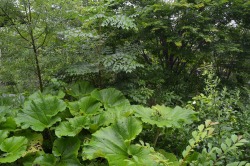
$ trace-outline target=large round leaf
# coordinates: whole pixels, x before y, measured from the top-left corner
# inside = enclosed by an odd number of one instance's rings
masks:
[[[32,98],[24,103],[24,107],[22,111],[23,112],[18,113],[16,120],[22,127],[22,128],[26,128],[31,127],[33,130],[38,131],[42,131],[46,128],[50,127],[57,122],[61,120],[59,116],[57,116],[58,113],[64,111],[66,107],[66,104],[61,100],[56,97],[49,95],[45,96],[38,92],[34,95],[32,95]]]
[[[153,125],[157,125],[159,127],[172,127],[179,128],[186,124],[188,124],[192,123],[195,118],[196,120],[195,116],[196,112],[182,108],[178,106],[176,106],[173,110],[173,108],[157,105],[150,108],[146,108],[142,106],[137,106],[133,107],[136,116],[141,118],[143,122],[148,123]]]
[[[68,119],[68,121],[61,122],[59,126],[57,128],[56,126],[55,132],[56,136],[60,138],[60,137],[65,136],[74,136],[78,134],[83,128],[87,128],[89,125],[89,118],[85,116],[79,116],[81,117],[76,117]]]
[[[127,105],[130,105],[128,100],[126,99],[122,93],[114,88],[107,88],[109,89],[104,89],[99,91],[97,90],[93,91],[91,94],[91,96],[103,103],[105,108],[115,107]]]
[[[53,152],[54,156],[59,157],[60,157],[60,159],[57,163],[57,165],[80,165],[80,163],[78,159],[77,160],[78,151],[80,147],[80,142],[77,138],[73,137],[69,137],[65,138],[62,138],[55,140],[53,147]]]
[[[36,133],[28,130],[21,132],[21,135],[26,137],[28,140],[28,147],[26,151],[22,156],[24,157],[25,156],[29,156],[31,154],[33,155],[37,153],[38,152],[44,153],[43,152],[43,146],[42,148],[43,142],[43,135],[40,133]]]
[[[70,88],[68,88],[68,92],[67,93],[72,96],[76,98],[80,98],[89,94],[94,90],[94,87],[88,82],[83,81],[81,82],[77,82],[70,86]]]
[[[6,115],[9,111],[10,113],[10,110],[8,106],[0,106],[0,123],[3,122],[7,121],[6,120]]]
[[[93,134],[93,138],[91,139],[90,143],[83,148],[83,159],[93,159],[99,157],[103,157],[107,159],[110,165],[127,165],[131,162],[141,165],[149,156],[149,150],[144,148],[140,146],[130,145],[131,140],[135,139],[135,138],[142,130],[142,125],[140,121],[133,117],[128,117],[126,118],[119,119],[119,121],[108,127],[99,130]]]
[[[44,154],[44,155],[37,157],[34,161],[32,165],[47,166],[56,166],[56,157],[54,155],[50,154]]]
[[[69,107],[71,114],[75,116],[78,115],[82,115],[89,114],[91,115],[96,114],[101,111],[103,110],[100,108],[102,104],[94,98],[90,96],[87,96],[82,98],[78,101],[72,102],[69,103]]]
[[[28,140],[24,137],[9,137],[11,138],[6,138],[0,145],[0,150],[6,153],[1,154],[0,159],[0,163],[10,163],[15,161],[19,158],[25,153],[27,146]]]
[[[10,108],[12,107],[8,106],[0,106],[0,129],[5,130],[12,131],[16,129],[16,123],[14,119],[15,114],[16,112],[17,111]]]
[[[12,117],[7,117],[5,121],[5,122],[0,123],[0,128],[4,130],[12,131],[16,129],[17,126],[14,118]]]
[[[57,137],[68,136],[76,136],[83,128],[86,129],[90,130],[92,133],[96,131],[101,127],[106,126],[108,126],[115,121],[115,115],[114,115],[109,111],[105,111],[97,115],[93,115],[89,114],[85,116],[80,116],[72,118],[66,119],[69,121],[64,121],[60,123],[60,125],[55,128],[55,133]]]
[[[2,143],[4,139],[8,137],[9,131],[4,130],[0,130],[0,146],[1,144]]]

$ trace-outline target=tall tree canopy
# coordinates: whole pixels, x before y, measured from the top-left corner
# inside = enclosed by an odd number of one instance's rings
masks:
[[[29,88],[39,86],[42,91],[43,84],[54,77],[63,78],[67,80],[84,78],[92,81],[99,86],[104,86],[108,84],[115,84],[120,87],[122,83],[119,79],[128,79],[133,85],[139,87],[144,85],[137,85],[139,80],[146,80],[148,90],[153,89],[159,85],[183,93],[185,89],[195,91],[200,80],[199,68],[205,63],[213,63],[217,74],[221,79],[242,85],[249,81],[249,2],[245,0],[220,0],[216,1],[206,0],[185,0],[165,1],[159,0],[139,1],[135,0],[82,1],[65,2],[58,0],[48,2],[27,0],[13,1],[1,0],[0,13],[1,41],[1,65],[5,66],[0,74],[2,82],[22,82],[24,87]],[[190,83],[182,85],[183,81]]]

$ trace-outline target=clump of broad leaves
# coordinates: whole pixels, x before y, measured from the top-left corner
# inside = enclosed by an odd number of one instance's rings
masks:
[[[213,164],[219,160],[208,157],[213,155],[210,150],[204,149],[201,153],[195,152],[195,149],[201,141],[212,136],[214,123],[210,121],[206,121],[205,125],[199,126],[198,130],[192,133],[193,137],[183,152],[183,156],[178,159],[174,154],[153,147],[151,142],[146,143],[141,140],[136,139],[144,129],[145,126],[149,127],[166,128],[182,128],[192,123],[196,118],[196,112],[176,106],[172,108],[161,105],[152,106],[151,108],[138,105],[131,105],[121,92],[113,88],[101,89],[96,89],[86,82],[78,82],[66,89],[65,92],[59,91],[53,95],[37,92],[28,97],[20,109],[14,109],[4,105],[0,107],[0,164],[19,164],[27,166],[38,165],[44,166],[77,165],[117,165],[121,166],[134,165],[156,166],[157,165],[176,165],[199,164],[199,162],[203,162],[202,157],[210,160],[208,162]],[[219,154],[225,154],[230,147],[236,149],[247,141],[234,135],[223,148],[209,147]]]

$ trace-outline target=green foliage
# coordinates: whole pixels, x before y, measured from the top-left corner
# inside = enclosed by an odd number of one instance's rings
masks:
[[[200,125],[197,131],[192,132],[192,139],[189,140],[189,144],[183,152],[181,158],[165,149],[158,149],[158,140],[163,134],[165,129],[172,130],[181,130],[183,126],[187,127],[196,120],[196,113],[194,111],[182,108],[178,106],[172,108],[161,105],[152,106],[152,108],[146,107],[139,105],[131,105],[121,92],[113,88],[109,88],[98,90],[86,83],[76,83],[67,95],[69,101],[65,102],[57,96],[37,92],[30,96],[24,104],[22,109],[16,114],[8,115],[17,126],[13,129],[1,127],[0,134],[0,156],[0,163],[23,163],[26,165],[32,165],[36,164],[43,165],[99,165],[107,163],[110,165],[167,165],[165,166],[192,164],[199,164],[203,162],[210,162],[219,163],[232,154],[240,154],[237,149],[245,145],[248,142],[240,136],[233,135],[230,139],[225,139],[218,151],[217,144],[208,143],[209,149],[204,148],[201,152],[197,147],[206,142],[207,138],[214,138],[212,125],[218,124],[207,120],[204,125]],[[163,129],[157,131],[156,136],[153,141],[144,138],[143,135],[147,130],[153,130],[155,126]],[[240,160],[238,158],[227,160],[232,163]],[[6,118],[2,122],[10,123]],[[69,98],[70,94],[75,98]],[[11,132],[13,136],[8,137]],[[6,115],[4,110],[2,115]],[[204,155],[207,160],[203,160]],[[215,154],[216,159],[212,158]]]
[[[69,106],[71,114],[76,116],[77,115],[96,114],[101,111],[101,105],[103,105],[94,98],[90,96],[87,96],[82,98],[78,101],[72,102],[69,103]]]
[[[203,125],[198,126],[198,131],[194,131],[192,132],[192,136],[193,138],[189,140],[189,144],[186,148],[182,153],[183,159],[180,160],[180,165],[184,165],[190,162],[189,160],[193,161],[196,155],[195,153],[191,154],[198,145],[199,147],[199,143],[200,143],[205,140],[204,139],[208,138],[212,136],[214,130],[215,129],[210,126],[215,124],[217,124],[210,121],[212,120],[207,120],[205,123],[205,125],[201,124]],[[193,157],[190,157],[191,155]]]
[[[0,155],[1,153],[0,159],[0,163],[11,163],[15,161],[19,158],[25,153],[27,146],[28,140],[24,137],[20,137],[12,136],[14,137],[4,138],[6,135],[7,137],[6,132],[5,132],[1,139],[2,140],[0,146]]]
[[[249,133],[242,130],[243,125],[244,126],[248,126],[248,117],[243,115],[249,114],[249,111],[242,106],[248,103],[242,104],[243,100],[241,99],[242,93],[239,89],[232,90],[228,90],[227,87],[221,88],[219,90],[220,83],[220,79],[213,74],[215,73],[211,70],[205,70],[204,75],[208,78],[205,80],[206,86],[203,93],[194,97],[192,102],[187,107],[193,107],[193,109],[198,111],[200,119],[203,120],[206,118],[210,118],[221,123],[217,126],[219,127],[220,137],[231,132],[240,134],[245,133]],[[227,135],[227,137],[229,136],[231,135]]]
[[[36,158],[33,163],[34,164],[42,165],[47,166],[51,165],[54,166],[56,165],[56,158],[51,154],[46,154],[42,155]]]
[[[143,122],[153,125],[155,125],[158,127],[163,127],[180,128],[185,125],[188,124],[192,123],[195,119],[195,112],[191,110],[187,110],[182,108],[178,106],[173,109],[168,107],[157,105],[155,106],[153,106],[152,109],[138,106],[136,109],[136,116],[141,118]]]
[[[76,98],[80,98],[84,96],[89,94],[90,93],[94,90],[94,87],[88,82],[78,82],[76,83],[75,83],[68,88],[67,93],[72,96]]]
[[[120,52],[110,55],[107,55],[104,60],[103,63],[106,68],[112,70],[110,71],[119,72],[125,71],[126,73],[130,73],[135,70],[135,69],[139,67],[143,67],[143,65],[142,65],[136,61],[135,57],[132,56],[126,53]]]
[[[91,95],[93,97],[98,100],[103,104],[105,109],[111,108],[114,107],[124,106],[129,105],[129,101],[125,98],[121,92],[113,88],[108,88],[110,89],[105,89],[98,91],[97,90],[92,92]]]
[[[226,138],[224,142],[224,143],[221,144],[220,147],[213,147],[212,144],[208,144],[207,147],[209,148],[205,148],[201,151],[203,152],[199,154],[197,161],[192,161],[194,162],[190,165],[208,166],[213,165],[236,165],[234,164],[241,165],[246,164],[248,163],[244,161],[238,162],[233,162],[229,160],[231,160],[230,157],[239,155],[239,151],[238,148],[248,142],[247,140],[241,138],[241,136],[232,135],[231,138]]]
[[[56,136],[60,138],[60,137],[65,136],[75,136],[84,128],[88,129],[90,124],[90,121],[88,117],[78,116],[80,117],[71,118],[67,120],[69,121],[64,121],[60,123],[60,125],[56,127],[55,132]]]
[[[0,130],[1,135],[0,139],[1,143],[4,139],[8,137],[9,132],[4,130]]]
[[[214,75],[214,71],[209,68],[203,72],[206,77],[206,86],[203,93],[194,97],[192,102],[188,103],[188,107],[198,111],[199,113],[199,117],[202,121],[208,117],[220,123],[216,127],[217,133],[209,143],[218,146],[225,145],[225,140],[230,141],[226,138],[231,136],[233,134],[244,135],[246,139],[249,139],[249,133],[247,128],[245,128],[249,126],[248,120],[249,122],[249,110],[244,107],[248,105],[248,101],[243,100],[248,99],[249,96],[244,97],[243,92],[242,90],[238,89],[233,90],[233,89],[230,90],[225,87],[220,89],[220,79]],[[226,161],[227,159],[227,163],[232,162],[228,158],[234,158],[238,159],[240,155],[245,161],[249,159],[248,151],[246,153],[234,155],[233,157],[221,157]],[[244,147],[240,147],[244,149],[249,149],[249,143],[246,143]],[[243,97],[246,99],[241,98]]]
[[[103,157],[107,159],[110,165],[127,165],[131,163],[134,165],[139,164],[147,163],[150,161],[145,161],[146,157],[150,152],[142,147],[129,144],[142,130],[142,125],[140,121],[131,117],[127,118],[123,118],[118,121],[114,124],[106,128],[100,130],[93,134],[93,138],[91,140],[83,150],[83,155],[85,159],[93,159],[99,157]]]
[[[249,165],[250,144],[246,140],[250,139],[249,65],[250,45],[249,2],[245,0],[164,0],[136,0],[132,1],[122,0],[91,1],[85,0],[64,1],[60,0],[47,1],[37,0],[0,0],[0,159],[0,165],[55,165],[153,165],[230,165]],[[25,98],[37,90],[39,86],[41,91]]]
[[[131,29],[137,29],[136,24],[135,26],[134,20],[124,15],[114,15],[116,16],[108,17],[102,22],[101,26],[107,26],[109,25],[116,28],[120,28],[128,30]]]
[[[66,104],[61,100],[56,97],[49,95],[44,96],[39,92],[38,92],[29,97],[29,100],[24,103],[24,107],[21,113],[20,111],[17,115],[16,122],[22,126],[22,128],[26,128],[31,127],[33,130],[38,131],[42,131],[46,128],[50,128],[52,125],[61,120],[61,118],[56,115],[60,112],[64,111],[66,107]]]
[[[58,158],[56,165],[80,165],[80,163],[77,158],[78,154],[78,151],[80,147],[80,142],[77,138],[71,137],[67,138],[61,138],[54,141],[53,148],[52,152],[54,156]]]

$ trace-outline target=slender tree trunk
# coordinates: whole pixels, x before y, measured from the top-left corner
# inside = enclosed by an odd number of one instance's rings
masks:
[[[33,50],[35,58],[36,67],[38,80],[39,82],[39,87],[41,92],[43,92],[43,85],[41,73],[41,69],[40,68],[38,56],[39,56],[38,52],[34,44],[33,46]]]
[[[32,26],[32,24],[35,20],[32,17],[31,3],[30,0],[26,0],[27,3],[24,3],[23,7],[24,7],[25,16],[26,20],[25,21],[23,20],[28,29],[28,37],[25,36],[18,27],[13,19],[9,14],[4,8],[0,6],[1,11],[2,11],[9,20],[13,26],[15,30],[20,37],[24,40],[30,45],[34,55],[35,64],[36,68],[36,71],[35,71],[38,78],[39,86],[40,91],[42,92],[43,90],[43,86],[41,70],[39,60],[39,56],[38,49],[44,45],[47,38],[47,33],[46,28],[48,27],[45,27],[45,31],[44,32],[45,34],[44,38],[40,44],[38,44],[40,43],[36,40],[40,37],[36,38],[35,35],[34,30]]]
[[[32,25],[31,26],[33,19],[32,21],[31,8],[30,1],[28,0],[28,13],[26,13],[27,17],[27,20],[29,20],[29,33],[31,41],[31,43],[34,55],[36,66],[36,71],[37,71],[36,73],[38,78],[40,91],[43,92],[43,84],[42,79],[41,70],[38,57],[39,57],[38,48],[39,48],[36,44],[36,43],[33,30]],[[27,9],[26,10],[27,12]]]

